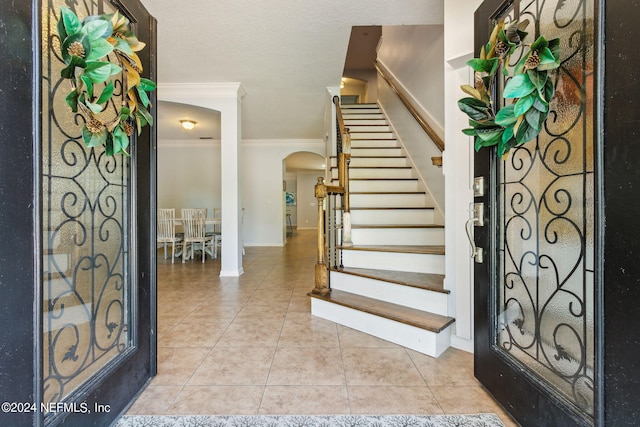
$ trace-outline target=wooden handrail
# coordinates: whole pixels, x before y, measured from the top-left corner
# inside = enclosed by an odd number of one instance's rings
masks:
[[[345,127],[344,122],[341,111],[340,103],[340,99],[337,95],[333,97],[333,102],[336,107],[336,111],[339,129],[339,133],[340,137],[348,132],[348,128]]]
[[[395,93],[407,109],[412,115],[431,139],[440,151],[444,151],[445,145],[443,140],[433,129],[421,115],[404,94],[400,90],[392,77],[375,62],[375,66],[378,72],[383,78]]]

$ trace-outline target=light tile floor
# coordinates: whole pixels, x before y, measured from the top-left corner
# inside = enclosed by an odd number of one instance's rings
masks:
[[[507,426],[517,425],[490,396],[473,376],[473,355],[451,348],[437,359],[311,315],[308,293],[313,287],[316,243],[314,230],[298,230],[285,247],[247,247],[244,259],[244,273],[240,278],[219,277],[220,260],[177,262],[173,264],[158,254],[158,374],[129,410],[128,414],[162,415],[203,414],[245,415],[254,414],[445,414],[496,412]]]

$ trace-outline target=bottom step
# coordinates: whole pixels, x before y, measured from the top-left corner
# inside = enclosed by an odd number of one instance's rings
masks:
[[[311,311],[313,315],[317,316],[403,346],[436,358],[450,346],[451,326],[455,319],[410,308],[338,290],[333,290],[326,296],[309,293],[311,300]]]

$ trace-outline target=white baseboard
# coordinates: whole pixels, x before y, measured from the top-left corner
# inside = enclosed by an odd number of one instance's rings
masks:
[[[474,353],[474,341],[463,338],[453,335],[451,337],[451,347],[453,347],[470,353]]]

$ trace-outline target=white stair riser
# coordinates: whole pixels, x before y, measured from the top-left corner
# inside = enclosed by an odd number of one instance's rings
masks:
[[[351,140],[351,145],[352,149],[360,149],[360,147],[399,147],[396,139],[355,139],[353,136]]]
[[[326,319],[414,350],[436,358],[450,346],[451,334],[451,326],[438,333],[428,331],[398,322],[314,298],[311,298],[311,311],[313,315]]]
[[[360,207],[430,207],[431,198],[426,196],[424,193],[402,194],[350,194],[351,208]]]
[[[359,156],[371,156],[384,157],[403,156],[401,147],[385,148],[362,148],[352,147],[351,153],[352,159]]]
[[[414,178],[412,168],[364,168],[350,168],[349,173],[349,178],[391,178],[389,179],[398,178]],[[333,178],[337,178],[338,169],[333,169]]]
[[[65,305],[64,310],[58,307],[53,310],[51,318],[45,313],[43,324],[43,328],[44,332],[53,332],[64,328],[68,328],[72,325],[80,325],[87,324],[87,329],[92,315],[92,308],[90,303],[84,303],[86,304],[71,306]]]
[[[381,114],[381,113],[380,109],[376,107],[374,108],[364,108],[361,107],[357,108],[342,108],[342,114],[365,114],[369,113],[374,114]]]
[[[408,166],[408,162],[406,157],[352,157],[350,163],[350,167],[401,167]]]
[[[361,117],[355,118],[349,118],[343,117],[344,121],[344,125],[350,129],[354,126],[358,126],[373,125],[378,126],[380,125],[387,126],[387,122],[384,117],[380,118],[369,118],[369,119]]]
[[[350,191],[353,192],[375,191],[390,192],[398,191],[402,192],[413,191],[419,191],[418,179],[413,179],[409,180],[378,180],[374,181],[364,180],[350,180]]]
[[[402,167],[409,166],[406,157],[353,157],[352,155],[350,163],[350,168],[365,167]],[[333,168],[337,167],[338,159],[335,157],[331,157],[331,165]]]
[[[397,209],[395,210],[351,210],[352,224],[362,225],[373,224],[406,224],[410,225],[419,224],[432,224],[434,221],[434,209]]]
[[[356,228],[352,230],[352,242],[356,245],[444,245],[445,240],[443,228],[425,228],[415,229],[411,228],[401,229],[360,229]]]
[[[345,267],[364,268],[373,268],[377,269],[424,273],[444,274],[445,270],[444,255],[424,254],[413,254],[369,251],[353,250],[343,250],[343,264]]]
[[[332,271],[330,280],[331,288],[380,300],[412,308],[446,316],[448,307],[447,302],[447,294],[409,286],[400,285],[379,280],[348,274]]]
[[[380,119],[384,120],[386,118],[382,113],[368,112],[355,113],[351,111],[347,111],[342,113],[344,120],[363,119]]]
[[[351,133],[372,132],[391,132],[390,126],[382,124],[384,125],[354,125],[346,126],[349,128]]]
[[[360,130],[356,130],[352,129],[351,134],[352,142],[354,139],[361,140],[388,140],[392,140],[395,138],[392,132],[388,131],[389,132],[384,132],[381,130],[375,132]]]

